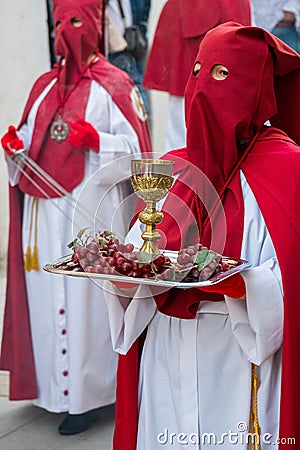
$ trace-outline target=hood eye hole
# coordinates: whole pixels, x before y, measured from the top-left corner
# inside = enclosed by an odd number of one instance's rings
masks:
[[[219,64],[215,64],[217,65],[214,65],[210,72],[211,76],[213,79],[221,81],[226,79],[228,77],[229,73],[228,69],[223,65]]]

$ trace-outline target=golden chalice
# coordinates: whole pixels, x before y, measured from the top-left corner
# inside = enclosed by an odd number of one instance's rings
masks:
[[[146,225],[146,229],[142,234],[143,244],[139,251],[153,255],[161,254],[157,244],[157,240],[161,238],[156,229],[156,225],[162,222],[164,214],[156,209],[156,204],[166,196],[172,185],[173,181],[173,168],[174,164],[173,161],[153,159],[142,159],[131,161],[131,172],[132,170],[131,182],[135,192],[138,196],[146,202],[146,208],[139,213],[139,220]]]

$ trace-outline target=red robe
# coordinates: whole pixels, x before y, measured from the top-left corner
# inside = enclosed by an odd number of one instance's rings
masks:
[[[300,149],[284,132],[271,128],[264,131],[258,139],[248,157],[241,167],[257,201],[272,239],[278,259],[281,271],[284,295],[284,328],[282,366],[282,377],[280,419],[280,438],[294,437],[300,443],[300,389],[298,381],[300,374],[300,344],[299,327],[297,318],[300,313],[300,290],[298,278],[297,256],[300,251],[300,204],[298,198],[300,186],[299,176],[300,164]],[[126,450],[136,450],[136,434],[138,423],[138,400],[137,396],[138,374],[138,346],[136,342],[126,355],[119,358],[117,386],[116,424],[114,438],[114,450],[121,450],[126,441]],[[166,297],[165,302],[157,306],[166,314],[187,319],[195,317],[198,305],[201,298],[193,288],[188,295],[181,290],[172,289]],[[193,196],[187,188],[183,198],[196,216],[196,207]],[[173,237],[171,222],[165,223],[161,226]],[[182,189],[176,182],[172,189],[174,193],[183,195]],[[169,160],[173,152],[164,156]]]
[[[18,186],[10,188],[10,221],[7,276],[7,289],[0,366],[0,370],[6,370],[10,372],[10,400],[16,400],[32,399],[38,397],[32,345],[26,287],[23,266],[22,243],[21,231],[22,227],[22,193]],[[89,83],[94,80],[107,90],[124,115],[131,124],[137,134],[142,152],[151,152],[151,143],[146,122],[139,119],[130,100],[130,93],[134,87],[132,82],[126,74],[110,64],[103,56],[99,55],[100,60],[91,67],[89,77]],[[28,154],[42,166],[44,162],[43,144],[47,139],[48,127],[51,122],[52,116],[58,106],[57,102],[51,105],[52,110],[44,120],[45,124],[42,128],[34,131],[34,137],[41,145],[37,146],[34,140]],[[34,85],[25,108],[20,126],[25,123],[29,112],[34,102],[48,85],[57,75],[57,67],[41,76]],[[63,169],[71,176],[78,169],[77,185],[81,181],[84,171],[84,159],[75,162],[75,168],[71,164]],[[65,155],[56,155],[56,159],[50,158],[49,166],[44,168],[49,172],[62,165],[62,160],[58,164],[57,157]],[[30,195],[41,195],[39,191],[35,192],[30,184],[24,182],[22,186],[24,192]],[[89,84],[85,83],[82,95],[77,97],[86,105]],[[64,177],[63,171],[55,174]],[[43,108],[43,101],[39,107]],[[66,154],[70,150],[67,146]],[[65,186],[71,190],[72,186]]]

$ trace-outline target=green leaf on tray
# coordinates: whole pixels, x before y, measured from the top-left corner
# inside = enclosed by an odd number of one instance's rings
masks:
[[[100,237],[99,236],[98,241],[101,246],[107,245],[109,241],[109,240],[102,237]]]

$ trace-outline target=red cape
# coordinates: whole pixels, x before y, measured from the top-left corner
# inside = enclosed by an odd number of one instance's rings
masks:
[[[296,442],[300,442],[300,387],[297,381],[300,377],[300,344],[299,327],[297,319],[300,313],[300,289],[298,278],[297,256],[300,252],[300,206],[298,198],[299,193],[300,149],[286,134],[279,130],[270,127],[261,135],[241,168],[254,194],[264,218],[275,248],[281,270],[284,295],[284,327],[282,369],[281,403],[280,414],[280,438],[295,438]],[[135,431],[138,425],[138,403],[137,392],[138,376],[137,359],[138,355],[136,343],[125,356],[121,356],[118,371],[116,422],[114,441],[114,450],[123,450],[123,445],[126,441],[126,450],[136,450],[136,436]],[[179,302],[174,302],[174,292],[167,296],[164,305],[170,315],[185,318],[194,317],[199,299],[192,295],[183,301],[182,290],[176,296]],[[187,188],[185,199],[194,210],[194,201]],[[136,368],[127,379],[128,366]],[[173,234],[168,227],[168,233]]]
[[[188,0],[168,0],[164,6],[159,19],[146,67],[143,84],[146,88],[164,91],[176,96],[183,96],[186,84],[196,56],[198,51],[199,45],[206,32],[220,24],[231,20],[246,25],[250,25],[251,21],[249,0],[216,0],[212,1]]]
[[[59,107],[58,83],[56,81],[39,106],[36,116],[31,145],[28,153],[31,158],[70,193],[83,179],[85,162],[85,149],[76,149],[66,140],[59,143],[49,137],[49,128],[53,120],[57,118]],[[129,76],[108,62],[105,57],[99,54],[98,60],[87,69],[75,90],[70,89],[70,94],[62,114],[63,120],[76,119],[76,114],[84,117],[90,91],[90,85],[93,79],[105,88],[126,118],[132,125],[138,136],[142,152],[151,152],[151,144],[146,121],[137,114],[138,102],[131,98],[135,88]],[[19,128],[26,122],[29,113],[35,101],[49,83],[59,77],[59,65],[49,72],[41,76],[34,85],[26,105]],[[25,176],[20,176],[19,187],[23,192],[33,196],[40,197],[45,197]],[[56,193],[39,179],[36,175],[26,168],[26,172],[36,181],[50,197],[58,197]]]
[[[24,276],[21,232],[22,226],[22,194],[18,187],[10,187],[10,223],[8,257],[8,272],[3,334],[0,363],[0,369],[10,371],[10,390],[9,399],[14,400],[32,399],[38,397],[31,337],[25,278]],[[93,79],[107,90],[124,115],[137,133],[142,153],[151,151],[151,145],[147,123],[139,119],[134,109],[133,102],[131,102],[132,107],[128,108],[130,95],[134,86],[131,80],[126,74],[110,64],[104,57],[100,56],[100,61],[93,66]],[[22,118],[20,126],[25,122],[28,114],[34,102],[44,89],[57,74],[57,70],[53,69],[38,79],[31,92]]]

